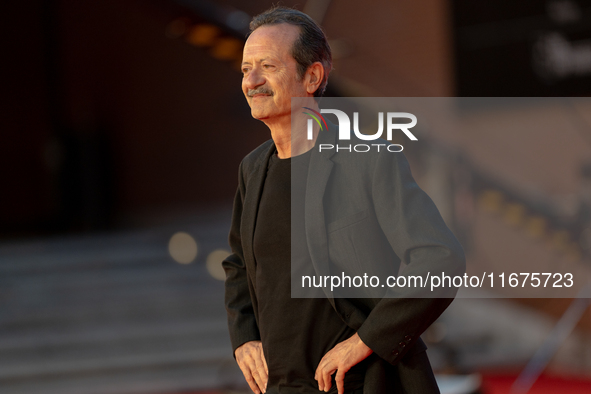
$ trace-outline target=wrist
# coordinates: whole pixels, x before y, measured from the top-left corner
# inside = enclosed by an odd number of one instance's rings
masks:
[[[358,333],[355,333],[353,337],[355,338],[355,346],[360,350],[365,351],[363,352],[373,353],[372,349],[367,346],[359,336]]]

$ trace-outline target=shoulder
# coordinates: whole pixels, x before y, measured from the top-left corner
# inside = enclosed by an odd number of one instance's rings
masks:
[[[240,165],[241,170],[243,174],[248,174],[259,167],[263,162],[269,151],[274,144],[273,140],[269,139],[260,145],[244,157]]]

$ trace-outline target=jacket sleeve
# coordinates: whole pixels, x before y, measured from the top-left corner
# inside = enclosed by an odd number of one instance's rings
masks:
[[[246,190],[241,163],[239,173],[239,183],[234,202],[231,226],[229,236],[229,243],[232,253],[222,263],[226,275],[225,286],[225,306],[227,311],[229,331],[233,352],[244,343],[254,340],[260,340],[260,334],[256,321],[249,286],[248,276],[244,259],[240,229],[244,198]]]
[[[417,275],[426,278],[427,274],[434,275],[462,275],[465,271],[465,259],[462,247],[444,222],[434,203],[413,179],[407,160],[402,153],[386,153],[377,155],[372,181],[372,196],[375,210],[380,226],[393,250],[407,265],[403,276]],[[392,364],[397,363],[409,349],[418,349],[420,344],[414,345],[421,335],[441,314],[455,297],[456,289],[448,289],[436,294],[431,293],[429,288],[392,288],[375,306],[359,329],[358,334],[365,344],[379,356]]]

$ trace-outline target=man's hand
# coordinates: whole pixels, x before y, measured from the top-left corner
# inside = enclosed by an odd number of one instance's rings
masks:
[[[338,392],[340,394],[344,394],[344,378],[345,374],[349,369],[369,356],[373,352],[360,338],[356,332],[351,338],[339,343],[324,356],[319,364],[315,374],[315,378],[318,382],[319,390],[327,392],[331,387],[331,375],[337,370],[336,381]]]
[[[268,379],[268,369],[264,355],[261,341],[250,341],[242,345],[236,349],[235,354],[237,362],[245,377],[252,391],[256,394],[265,393]]]

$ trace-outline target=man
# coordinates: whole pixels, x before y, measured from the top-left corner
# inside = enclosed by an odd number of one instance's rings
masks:
[[[448,299],[375,298],[358,299],[326,297],[291,299],[291,258],[296,258],[315,270],[331,261],[338,264],[350,258],[350,253],[342,253],[350,244],[342,234],[346,230],[355,238],[378,233],[377,245],[357,245],[358,259],[378,262],[383,267],[399,267],[401,258],[419,272],[429,262],[459,273],[463,270],[464,258],[461,248],[442,220],[430,199],[415,185],[403,154],[374,155],[349,173],[343,157],[334,153],[322,155],[312,148],[316,142],[334,140],[334,132],[317,132],[316,140],[308,141],[292,132],[292,97],[313,98],[323,94],[331,67],[331,53],[325,35],[312,19],[298,11],[277,6],[254,18],[251,24],[251,33],[244,47],[242,88],[254,118],[263,121],[270,129],[272,138],[249,154],[241,163],[230,234],[231,255],[222,262],[226,273],[226,306],[231,340],[236,360],[253,392],[286,393],[328,392],[349,393],[384,393],[389,392],[432,393],[439,392],[420,335],[452,301]],[[370,202],[360,193],[349,198],[361,211],[340,217],[340,202],[325,207],[323,201],[348,192],[352,181],[363,178],[370,171],[382,179],[370,187],[376,192]],[[291,182],[291,166],[298,166],[310,178]],[[380,181],[395,188],[394,196],[380,190]],[[307,236],[294,238],[290,236],[292,229],[302,230]],[[290,204],[295,195],[305,204]]]

